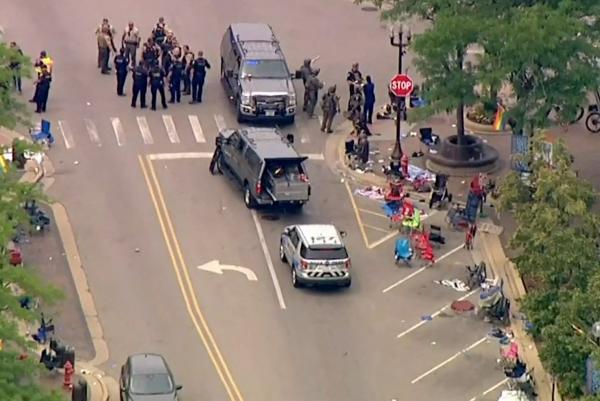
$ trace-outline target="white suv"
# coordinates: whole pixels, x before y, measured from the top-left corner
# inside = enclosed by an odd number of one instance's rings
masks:
[[[351,261],[342,239],[342,234],[333,225],[315,224],[304,224],[287,226],[281,235],[279,252],[281,261],[288,263],[292,269],[292,283],[295,288],[304,285],[332,285],[348,287],[352,284],[350,271]]]

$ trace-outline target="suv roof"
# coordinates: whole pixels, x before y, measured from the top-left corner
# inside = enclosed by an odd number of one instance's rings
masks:
[[[278,130],[274,128],[247,128],[239,130],[240,135],[246,139],[251,147],[261,159],[286,158],[292,158],[296,159],[301,157],[294,148],[291,143],[288,142]]]
[[[341,247],[343,246],[340,236],[335,226],[328,224],[305,224],[301,225],[297,225],[296,227],[300,236],[301,236],[304,242],[310,247],[332,246],[333,245]]]
[[[151,374],[168,373],[166,362],[162,356],[158,354],[150,354],[136,354],[129,357],[132,373],[139,374]]]
[[[284,59],[283,54],[272,29],[268,24],[260,23],[236,23],[231,25],[231,29],[233,36],[240,47],[246,59]]]

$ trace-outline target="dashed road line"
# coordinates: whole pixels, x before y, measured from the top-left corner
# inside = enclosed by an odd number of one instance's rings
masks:
[[[171,143],[180,143],[180,140],[178,135],[176,129],[173,119],[170,115],[162,115],[162,119],[166,129],[169,139]]]
[[[188,119],[190,123],[193,133],[197,143],[206,143],[206,140],[199,120],[197,116],[195,115],[188,115]]]
[[[137,116],[136,118],[143,140],[144,144],[145,144],[149,145],[154,143],[147,120],[145,116]]]
[[[125,144],[125,135],[124,131],[123,126],[119,118],[115,117],[111,117],[113,118],[110,118],[111,122],[118,146],[121,147]]]
[[[61,132],[61,134],[65,143],[65,148],[69,149],[75,146],[75,142],[69,125],[66,121],[62,120],[59,120],[58,123],[59,129]]]
[[[225,120],[223,116],[219,114],[215,114],[214,117],[215,123],[219,132],[225,129],[226,129],[226,125]]]
[[[84,119],[84,123],[89,136],[92,143],[96,144],[99,148],[102,145],[100,139],[97,128],[93,120],[88,119]]]
[[[508,382],[509,378],[505,378],[493,386],[486,390],[479,396],[474,397],[469,400],[470,401],[476,401],[480,396],[484,396],[495,390],[499,387]]]

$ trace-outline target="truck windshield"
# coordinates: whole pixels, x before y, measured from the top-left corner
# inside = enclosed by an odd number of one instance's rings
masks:
[[[273,78],[278,79],[290,77],[287,67],[283,61],[279,60],[248,60],[242,65],[241,76],[242,78],[246,78],[250,75],[254,78],[264,79]]]

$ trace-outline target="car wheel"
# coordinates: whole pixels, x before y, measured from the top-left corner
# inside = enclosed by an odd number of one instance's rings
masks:
[[[279,256],[281,261],[285,263],[287,263],[287,260],[284,249],[283,245],[280,241],[279,252]]]
[[[245,122],[245,118],[241,111],[241,105],[239,100],[238,99],[235,103],[236,109],[236,118],[238,123],[243,123]]]
[[[345,288],[349,288],[351,286],[352,280],[350,279],[343,285]]]
[[[244,189],[244,202],[247,207],[248,208],[252,208],[255,206],[255,202],[252,194],[248,185],[249,184],[245,184]]]
[[[217,158],[216,162],[216,166],[218,173],[223,174],[224,170],[222,155],[221,155]]]
[[[301,287],[301,283],[299,281],[297,277],[297,274],[295,268],[292,268],[292,283],[294,288],[298,288]]]

